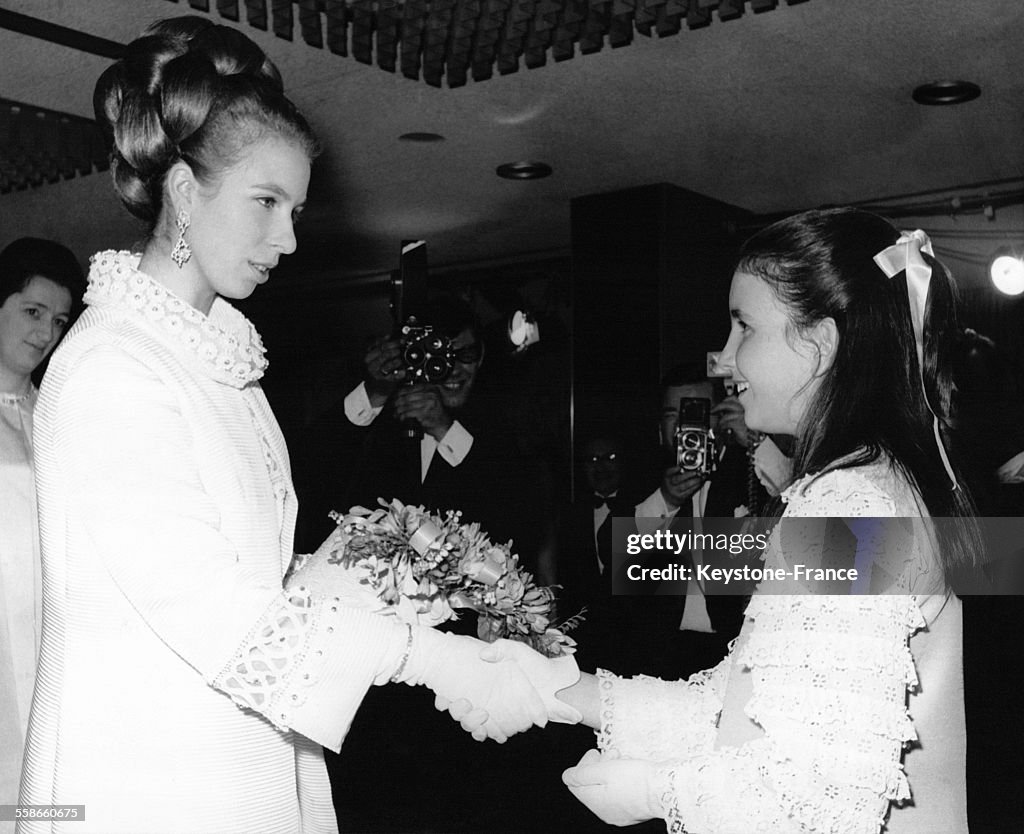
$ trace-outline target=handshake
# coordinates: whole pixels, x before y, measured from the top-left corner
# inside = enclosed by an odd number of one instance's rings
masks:
[[[583,716],[573,707],[557,698],[556,693],[575,685],[582,676],[572,655],[549,658],[522,642],[504,639],[491,643],[470,637],[437,631],[430,627],[452,616],[430,611],[415,614],[415,622],[396,623],[398,606],[384,602],[372,574],[359,564],[345,564],[334,555],[346,545],[338,528],[331,534],[314,554],[297,558],[286,580],[287,587],[309,588],[314,596],[351,609],[370,609],[380,616],[387,645],[374,671],[373,683],[377,685],[393,682],[427,686],[436,693],[435,706],[441,711],[445,710],[480,742],[489,737],[501,743],[535,725],[543,727],[550,721],[561,723],[579,723]],[[403,515],[396,523],[407,524]]]
[[[502,743],[515,734],[536,725],[542,727],[549,722],[576,724],[582,720],[581,713],[557,697],[556,693],[577,683],[581,674],[572,655],[547,658],[523,643],[504,639],[489,644],[471,637],[440,632],[420,626],[410,626],[408,652],[387,680],[414,685],[425,685],[434,691],[436,709],[445,711],[479,742],[489,738]]]

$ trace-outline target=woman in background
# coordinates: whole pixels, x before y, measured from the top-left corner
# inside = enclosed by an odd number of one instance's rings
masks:
[[[82,270],[72,252],[54,241],[25,237],[12,242],[0,254],[0,705],[0,804],[16,804],[40,638],[42,594],[37,512],[32,461],[32,421],[37,392],[31,377],[60,339],[81,300],[85,285]]]

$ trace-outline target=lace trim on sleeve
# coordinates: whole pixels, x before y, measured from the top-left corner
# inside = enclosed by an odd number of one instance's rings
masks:
[[[332,633],[335,626],[324,617],[323,604],[313,601],[307,589],[299,588],[286,591],[273,602],[241,645],[233,658],[213,681],[213,686],[228,694],[240,708],[249,708],[266,716],[278,729],[287,730],[291,711],[304,703],[307,689],[316,683],[324,652],[314,647],[324,641],[319,636],[321,631]]]
[[[903,746],[916,737],[906,706],[907,692],[918,684],[908,637],[925,624],[914,597],[893,595],[867,597],[755,596],[746,614],[755,623],[748,640],[736,653],[736,662],[751,671],[753,692],[744,712],[764,730],[766,736],[737,748],[727,747],[672,763],[658,774],[669,832],[829,832],[833,834],[878,834],[891,802],[911,797],[901,761]]]
[[[658,773],[656,790],[661,799],[669,834],[805,834],[794,820],[788,817],[779,805],[765,802],[774,764],[768,757],[764,738],[739,747],[721,749],[713,753],[669,764]]]
[[[658,760],[695,755],[713,748],[728,672],[728,665],[725,660],[715,668],[696,673],[684,681],[665,681],[651,677],[620,678],[603,669],[597,671],[601,704],[598,747],[603,752],[622,757]]]

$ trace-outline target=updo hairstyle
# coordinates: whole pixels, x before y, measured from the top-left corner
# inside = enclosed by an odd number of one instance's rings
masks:
[[[244,149],[273,133],[297,143],[312,160],[319,150],[311,127],[284,94],[280,73],[259,46],[238,31],[197,16],[187,16],[156,22],[126,48],[125,56],[101,74],[93,94],[97,119],[112,137],[111,171],[116,191],[129,212],[155,227],[163,206],[163,185],[167,172],[179,159],[187,163],[201,182],[208,183],[238,160]]]
[[[933,437],[931,405],[945,430],[950,418],[952,383],[952,353],[957,333],[955,286],[943,265],[923,251],[932,272],[924,318],[923,369],[918,360],[905,271],[890,279],[873,260],[874,256],[897,241],[900,233],[888,220],[865,211],[843,208],[805,212],[778,222],[758,232],[745,243],[736,269],[764,280],[787,309],[792,338],[797,338],[826,317],[834,319],[839,337],[831,366],[823,372],[799,429],[794,454],[794,478],[868,463],[885,454],[919,491],[931,516],[972,516],[974,505],[965,488],[953,490]],[[971,561],[972,532],[945,535],[940,531],[946,565]]]

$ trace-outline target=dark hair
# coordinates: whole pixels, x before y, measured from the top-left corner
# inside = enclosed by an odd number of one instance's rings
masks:
[[[422,314],[423,321],[431,325],[445,337],[454,338],[464,331],[469,330],[478,341],[482,341],[482,325],[471,304],[459,295],[443,293],[431,297],[426,304]]]
[[[12,242],[0,252],[0,305],[4,304],[10,296],[24,290],[32,278],[37,276],[46,278],[70,291],[72,301],[71,316],[75,316],[82,306],[82,298],[86,285],[84,274],[79,262],[68,248],[52,240],[30,237],[23,237]]]
[[[613,446],[621,452],[625,447],[621,437],[613,428],[607,431],[597,430],[590,433],[584,438],[580,444],[580,453],[582,455],[587,446],[598,441],[603,441]]]
[[[708,377],[707,366],[705,362],[682,362],[671,367],[661,378],[660,390],[664,393],[668,388],[687,385],[710,384],[715,398],[719,401],[725,397],[725,388],[723,380],[719,377]]]
[[[890,280],[872,258],[899,239],[899,231],[878,215],[850,208],[807,211],[776,223],[755,234],[743,245],[737,269],[765,280],[789,311],[790,323],[798,334],[829,316],[835,321],[839,336],[833,363],[822,377],[797,434],[793,478],[869,463],[886,454],[919,492],[931,516],[974,516],[974,505],[965,486],[953,491],[934,439],[929,402],[942,423],[948,422],[952,387],[951,346],[957,334],[954,283],[941,263],[924,253],[932,270],[924,321],[923,374],[919,366],[904,271]],[[948,569],[973,562],[978,533],[975,523],[943,526],[938,531],[942,559]],[[926,402],[921,378],[929,395]]]
[[[93,95],[97,119],[112,137],[111,171],[115,187],[124,205],[134,215],[154,226],[162,210],[164,180],[169,168],[179,160],[185,161],[201,181],[208,182],[238,159],[244,149],[270,133],[295,140],[312,159],[319,150],[311,127],[284,94],[281,78],[274,64],[255,43],[235,29],[193,15],[156,22],[126,48],[124,56],[100,76]]]

